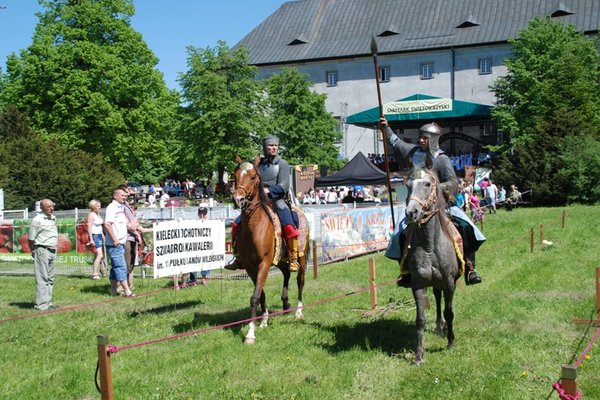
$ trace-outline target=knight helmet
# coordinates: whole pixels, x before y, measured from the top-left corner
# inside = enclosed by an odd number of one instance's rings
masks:
[[[272,144],[279,145],[279,139],[277,136],[271,135],[266,137],[263,140],[263,154],[267,155],[267,146]]]
[[[420,129],[420,135],[424,136],[429,138],[429,154],[434,158],[440,153],[439,139],[442,133],[441,127],[433,122],[423,125]]]

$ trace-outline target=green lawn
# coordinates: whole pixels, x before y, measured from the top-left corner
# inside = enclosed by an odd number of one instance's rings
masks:
[[[561,228],[562,208],[519,209],[486,216],[484,228],[488,240],[478,253],[478,268],[485,282],[473,287],[458,286],[455,297],[455,348],[448,352],[445,339],[433,333],[434,308],[427,312],[428,322],[425,338],[425,363],[419,368],[410,364],[415,345],[414,310],[411,291],[392,284],[399,271],[395,263],[375,254],[380,312],[369,312],[369,277],[368,256],[321,267],[316,281],[309,272],[306,283],[304,320],[296,320],[292,314],[271,317],[269,328],[257,331],[257,343],[251,347],[242,343],[248,327],[239,325],[138,347],[127,348],[111,356],[115,399],[518,399],[559,399],[550,386],[558,379],[561,365],[576,361],[596,330],[571,320],[596,318],[594,267],[600,266],[600,207],[566,207],[566,228]],[[134,299],[108,298],[108,281],[93,281],[86,277],[57,276],[54,299],[61,312],[11,320],[6,319],[33,314],[34,285],[33,276],[1,276],[0,285],[0,336],[5,344],[0,356],[0,399],[99,399],[94,383],[96,363],[96,335],[107,334],[111,344],[120,347],[217,326],[250,317],[248,307],[253,284],[247,280],[212,280],[207,287],[198,286],[177,291],[169,290],[170,280],[138,279],[136,293],[152,292]],[[578,369],[578,383],[586,399],[600,398],[600,342]],[[271,312],[281,311],[281,276],[270,277],[266,291]],[[544,250],[539,247],[539,224],[554,245]],[[536,244],[534,252],[530,253],[529,228],[535,228]],[[90,307],[67,309],[85,303]],[[297,293],[292,285],[291,298]]]

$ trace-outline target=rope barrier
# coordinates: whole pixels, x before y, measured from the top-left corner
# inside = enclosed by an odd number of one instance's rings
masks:
[[[578,367],[584,359],[589,352],[596,341],[600,336],[600,328],[598,328],[590,341],[583,352],[577,360],[573,365],[574,367]]]
[[[121,351],[167,341],[198,334],[243,324],[262,319],[264,316],[258,316],[253,318],[249,318],[232,322],[215,326],[192,331],[185,332],[180,334],[165,337],[146,341],[120,347],[111,345],[106,348],[109,353],[117,353]],[[300,308],[304,309],[340,299],[364,292],[370,290],[373,285],[368,286],[351,292],[325,299],[323,299],[301,307],[293,307],[287,310],[282,310],[268,314],[270,317],[293,312]],[[397,281],[395,280],[381,284],[381,286],[388,285]]]

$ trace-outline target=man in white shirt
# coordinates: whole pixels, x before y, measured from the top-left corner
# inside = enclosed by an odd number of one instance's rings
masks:
[[[120,284],[127,298],[136,296],[130,290],[127,279],[127,267],[125,259],[125,245],[127,238],[127,228],[128,220],[125,214],[125,203],[128,197],[128,193],[120,187],[113,191],[113,200],[106,209],[105,215],[106,239],[106,243],[107,251],[111,259],[111,268],[109,277],[111,284],[111,295],[117,295],[117,289]]]
[[[42,311],[51,310],[57,308],[52,304],[52,300],[54,281],[54,275],[58,234],[56,223],[56,218],[53,214],[54,210],[54,203],[49,199],[44,199],[39,203],[43,212],[33,217],[28,234],[28,239],[34,261],[36,288],[36,302],[34,308]]]

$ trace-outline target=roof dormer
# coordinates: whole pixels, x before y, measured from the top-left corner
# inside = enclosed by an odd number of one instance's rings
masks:
[[[457,28],[467,28],[481,25],[477,20],[471,13],[468,17],[463,20],[460,24],[455,27]]]
[[[397,35],[399,34],[399,31],[397,27],[395,26],[390,26],[376,35],[379,37],[385,37]]]
[[[292,46],[297,45],[309,43],[305,36],[303,32],[289,43],[288,42],[288,46]]]
[[[552,18],[560,17],[573,14],[573,12],[566,6],[564,1],[560,1],[557,6],[551,14],[550,14]]]

